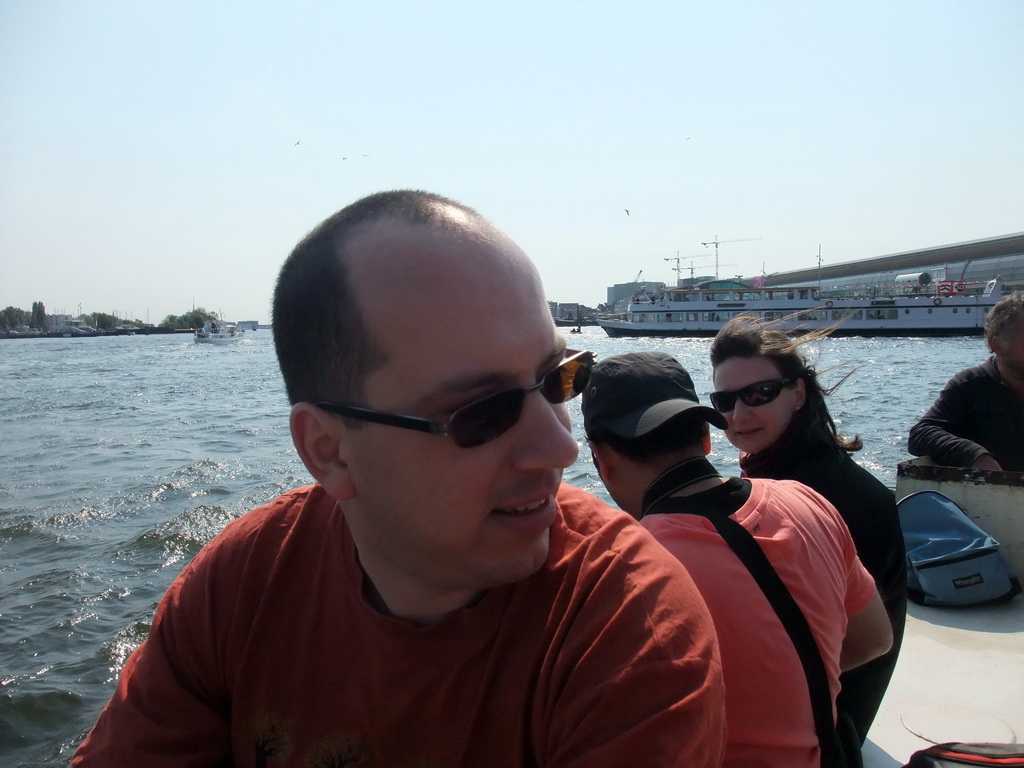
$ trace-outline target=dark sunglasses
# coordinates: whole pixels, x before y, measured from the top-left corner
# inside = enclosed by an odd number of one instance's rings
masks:
[[[482,398],[455,410],[446,421],[434,421],[422,418],[378,411],[358,406],[323,402],[314,403],[317,407],[349,418],[451,437],[455,444],[464,448],[475,447],[495,439],[510,429],[519,420],[526,395],[538,389],[549,403],[561,404],[579,395],[586,386],[594,363],[594,354],[588,351],[574,352],[533,385],[505,390]]]
[[[724,414],[734,410],[737,398],[749,407],[756,407],[765,405],[777,399],[783,389],[794,384],[796,380],[787,378],[756,382],[737,390],[711,392],[710,400],[714,408]]]

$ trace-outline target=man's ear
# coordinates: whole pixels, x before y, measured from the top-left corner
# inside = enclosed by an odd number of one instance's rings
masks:
[[[988,341],[988,346],[991,352],[997,356],[1003,355],[1005,351],[1005,346],[1002,338],[998,336],[992,336]]]
[[[290,429],[294,445],[300,457],[310,474],[338,501],[348,500],[356,494],[347,457],[351,434],[341,419],[309,403],[301,402],[293,406],[290,416]]]
[[[588,441],[592,454],[595,465],[602,480],[607,485],[609,479],[613,477],[618,467],[618,456],[606,444]]]

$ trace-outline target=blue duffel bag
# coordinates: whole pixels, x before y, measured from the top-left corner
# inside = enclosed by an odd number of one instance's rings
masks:
[[[909,495],[898,502],[897,507],[905,541],[908,570],[908,597],[916,603],[934,606],[960,606],[981,605],[1005,601],[1022,591],[1020,583],[999,551],[999,543],[983,530],[952,500],[937,491],[921,491]]]

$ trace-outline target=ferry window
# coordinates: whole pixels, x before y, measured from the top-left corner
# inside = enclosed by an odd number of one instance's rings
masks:
[[[663,321],[666,322],[671,322],[672,320],[672,313],[665,313],[663,317]]]
[[[719,322],[723,321],[721,314],[716,312],[704,312],[703,315],[703,320],[706,322]]]
[[[866,320],[894,320],[898,319],[898,310],[894,309],[870,309],[866,311]]]
[[[858,320],[864,319],[862,310],[847,309],[845,310],[832,310],[832,321]]]
[[[694,312],[685,312],[684,315],[686,321],[693,322],[698,322],[700,313]]]
[[[968,308],[965,308],[965,313],[969,313],[971,312],[971,308],[970,307],[966,307]]]
[[[952,310],[954,314],[958,313],[958,307],[952,307],[954,308]]]
[[[825,320],[825,313],[819,310],[809,310],[798,313],[798,317],[800,320],[815,321]]]

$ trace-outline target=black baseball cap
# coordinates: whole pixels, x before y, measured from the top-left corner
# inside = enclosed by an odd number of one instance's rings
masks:
[[[587,436],[605,430],[622,438],[635,438],[647,434],[684,411],[721,429],[728,427],[725,416],[713,408],[701,405],[690,376],[677,359],[663,352],[646,351],[613,356],[596,363],[582,395],[582,409]]]

